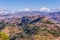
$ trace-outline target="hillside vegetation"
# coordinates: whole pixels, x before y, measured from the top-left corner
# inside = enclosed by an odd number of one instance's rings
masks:
[[[1,19],[0,26],[0,38],[1,40],[5,40],[6,39],[7,40],[60,40],[60,24],[58,24],[49,20],[48,18],[44,16],[42,17],[38,15],[39,16],[30,16],[32,17],[28,16],[23,17],[19,18],[16,18],[8,21],[6,20],[2,21]],[[6,36],[10,39],[7,39],[5,37]],[[4,33],[6,33],[4,34],[1,34],[1,32]],[[6,34],[7,34],[8,35],[4,35]],[[3,35],[3,39],[2,37]],[[13,22],[13,20],[14,20],[14,21]],[[2,36],[1,37],[1,35],[2,35]],[[4,39],[4,38],[5,38],[5,39]]]

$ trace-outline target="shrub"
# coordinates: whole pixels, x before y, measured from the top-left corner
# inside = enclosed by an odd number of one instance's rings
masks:
[[[47,20],[45,23],[50,24],[55,24],[52,22]]]
[[[40,29],[40,28],[36,26],[35,26],[31,29],[33,30],[33,34],[37,35],[38,33],[39,35]]]
[[[0,32],[0,40],[9,40],[9,36],[7,34]]]
[[[53,30],[51,30],[47,31],[55,37],[59,37],[60,36],[60,32]]]

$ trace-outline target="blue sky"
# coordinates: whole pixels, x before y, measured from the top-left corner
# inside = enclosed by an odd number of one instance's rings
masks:
[[[25,8],[36,9],[43,7],[46,7],[54,9],[58,7],[60,7],[60,0],[0,0],[0,9],[5,9],[12,10],[16,10]]]

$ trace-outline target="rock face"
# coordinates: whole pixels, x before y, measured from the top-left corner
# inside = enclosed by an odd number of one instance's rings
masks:
[[[35,16],[26,16],[19,18],[15,18],[11,20],[6,21],[8,20],[5,19],[4,21],[0,20],[1,21],[3,22],[0,22],[2,24],[0,25],[2,28],[0,30],[0,32],[2,32],[9,35],[9,39],[12,40],[60,40],[60,24],[55,23],[50,20],[45,16],[42,16],[39,15]]]

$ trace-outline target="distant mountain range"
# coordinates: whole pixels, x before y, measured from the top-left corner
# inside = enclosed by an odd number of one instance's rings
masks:
[[[58,9],[53,10],[49,8],[43,7],[38,10],[31,10],[28,8],[20,10],[13,12],[8,11],[10,10],[0,10],[0,21],[2,19],[6,19],[17,18],[21,18],[23,16],[31,16],[35,15],[46,16],[50,19],[55,20],[59,22],[60,22],[60,17],[59,19],[60,15],[60,10]]]

